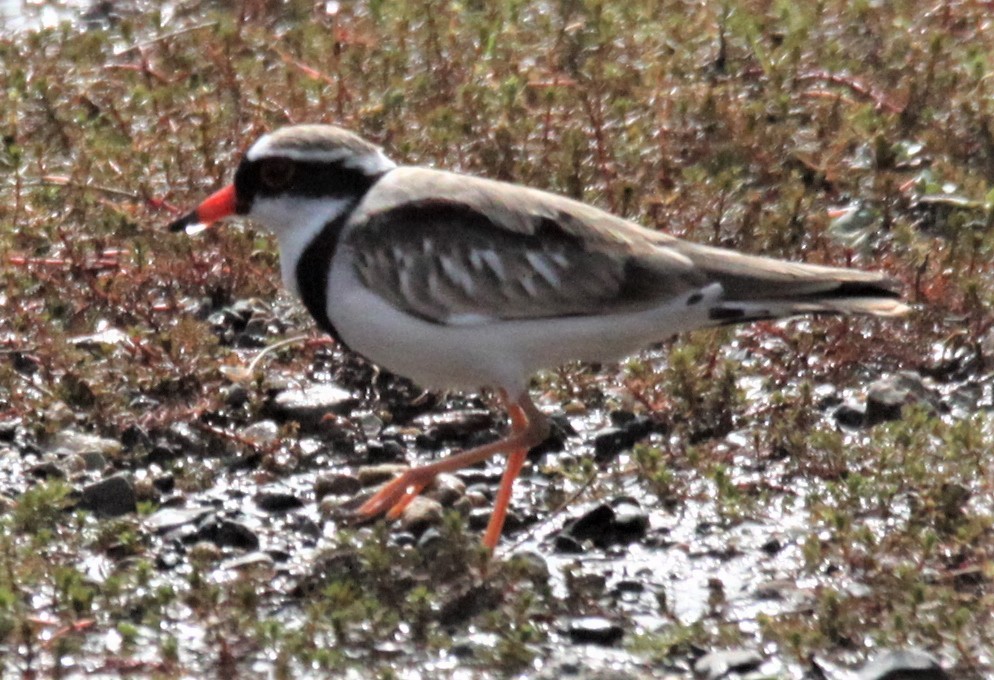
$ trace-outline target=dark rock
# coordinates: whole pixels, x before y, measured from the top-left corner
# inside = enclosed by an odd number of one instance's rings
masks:
[[[470,513],[467,519],[467,524],[470,529],[477,531],[483,530],[488,526],[492,513],[492,507],[487,507],[475,508]],[[505,518],[503,532],[507,534],[523,527],[527,523],[518,512],[513,508],[509,508]]]
[[[9,418],[11,419],[0,420],[0,441],[11,443],[15,440],[21,428],[21,421],[17,418]]]
[[[866,409],[862,404],[844,403],[837,408],[833,414],[834,418],[843,426],[852,429],[862,428],[866,420]]]
[[[929,392],[919,374],[907,371],[902,372],[882,378],[872,383],[867,390],[866,415],[866,422],[870,426],[883,422],[900,419],[902,409],[905,404],[922,403],[928,403],[929,397]]]
[[[594,459],[599,465],[614,459],[622,451],[629,449],[651,432],[653,428],[653,423],[648,417],[638,416],[629,420],[619,427],[613,427],[603,430],[594,437]]]
[[[325,417],[331,414],[346,414],[359,402],[356,396],[334,384],[320,382],[303,388],[283,390],[267,405],[266,414],[280,421],[297,421],[303,429],[319,429]]]
[[[33,476],[46,480],[51,479],[65,479],[67,475],[66,471],[56,462],[52,460],[48,460],[34,465],[29,468],[29,473]]]
[[[186,454],[199,453],[204,451],[204,447],[203,440],[195,428],[188,423],[184,422],[173,422],[169,427],[166,433],[167,439],[173,450],[177,450],[182,454]]]
[[[624,629],[619,625],[607,619],[599,617],[585,617],[570,620],[564,631],[574,644],[594,644],[604,646],[612,646],[618,644],[624,636]]]
[[[370,465],[376,465],[384,463],[393,463],[405,460],[406,456],[406,451],[403,445],[399,442],[392,440],[386,440],[382,441],[371,441],[367,443],[366,463]]]
[[[115,517],[136,511],[136,497],[133,484],[129,477],[123,474],[119,474],[104,479],[83,488],[80,507],[102,516]]]
[[[153,484],[157,490],[163,493],[171,493],[175,488],[175,477],[171,474],[167,474],[156,476],[153,480]]]
[[[329,495],[353,495],[359,492],[362,488],[362,484],[358,477],[348,474],[331,474],[319,476],[315,482],[314,492],[317,500],[320,500]]]
[[[764,542],[759,549],[771,557],[779,553],[784,548],[779,538],[773,537]]]
[[[607,504],[601,504],[567,525],[562,533],[579,542],[589,540],[601,548],[618,544],[625,545],[639,540],[646,535],[649,525],[649,517],[636,506],[629,503],[621,503],[617,509]]]
[[[949,676],[942,668],[936,658],[924,651],[913,649],[884,651],[869,662],[860,670],[857,676],[859,680],[948,680]]]
[[[147,431],[139,425],[133,424],[126,428],[121,432],[120,439],[122,445],[125,449],[130,450],[140,447],[148,449],[152,448],[152,441]]]
[[[145,462],[151,465],[158,465],[162,466],[167,465],[182,455],[182,451],[181,447],[175,444],[168,442],[163,439],[158,442],[150,449]]]
[[[254,501],[259,508],[267,512],[285,512],[303,507],[305,503],[292,493],[280,491],[263,491],[256,494]]]
[[[440,624],[444,626],[455,626],[463,623],[483,612],[496,609],[503,599],[503,592],[488,581],[481,583],[475,584],[443,603],[438,616]]]
[[[247,550],[255,550],[259,548],[260,542],[256,533],[243,524],[237,522],[212,515],[200,524],[197,535],[201,540],[208,541],[220,547],[232,547]]]
[[[614,509],[610,505],[601,504],[569,523],[563,532],[579,541],[599,539],[607,533],[615,519]]]
[[[249,400],[250,394],[248,389],[244,386],[240,384],[234,384],[227,387],[225,394],[225,403],[231,408],[239,408],[245,405]]]
[[[731,673],[746,673],[757,669],[763,664],[764,658],[760,653],[754,650],[742,649],[732,649],[715,651],[706,654],[696,661],[694,665],[695,673],[706,676],[709,680],[716,680],[720,678],[729,677]]]

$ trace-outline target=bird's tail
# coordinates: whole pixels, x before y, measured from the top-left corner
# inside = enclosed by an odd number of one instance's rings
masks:
[[[715,324],[735,323],[805,314],[866,314],[884,317],[902,316],[911,309],[901,301],[900,286],[898,282],[878,272],[788,262],[762,257],[746,255],[701,246],[683,252],[712,279],[721,285],[723,294],[709,312]]]

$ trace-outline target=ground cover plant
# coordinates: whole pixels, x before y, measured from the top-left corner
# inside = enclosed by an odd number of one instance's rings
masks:
[[[60,26],[4,33],[0,40],[0,659],[4,677],[112,673],[154,677],[350,674],[367,677],[523,674],[556,678],[586,668],[633,677],[842,677],[933,664],[962,679],[994,673],[992,482],[994,354],[994,35],[988,3],[968,0],[929,3],[597,1],[369,2],[247,2],[236,12],[211,2],[123,4],[68,16]],[[192,236],[166,234],[165,224],[230,178],[240,153],[265,130],[306,121],[334,122],[381,144],[394,159],[519,182],[575,197],[683,238],[775,256],[883,270],[902,281],[915,313],[898,321],[828,318],[756,324],[669,339],[618,366],[573,365],[535,377],[533,395],[558,424],[553,438],[534,452],[516,492],[505,538],[491,560],[478,547],[500,461],[444,482],[399,526],[357,526],[346,519],[353,497],[393,474],[396,464],[423,461],[496,436],[502,425],[489,395],[428,394],[325,341],[280,286],[275,243],[246,222]]]

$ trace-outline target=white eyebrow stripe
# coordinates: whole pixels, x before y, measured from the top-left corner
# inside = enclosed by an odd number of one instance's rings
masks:
[[[528,262],[535,271],[547,282],[555,288],[559,288],[561,284],[561,279],[545,255],[534,251],[527,251],[525,255]]]

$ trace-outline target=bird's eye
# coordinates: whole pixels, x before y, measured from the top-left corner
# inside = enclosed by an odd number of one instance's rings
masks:
[[[260,180],[263,186],[271,191],[281,191],[286,189],[291,184],[294,174],[294,164],[290,159],[284,158],[271,158],[260,161],[259,174]]]

